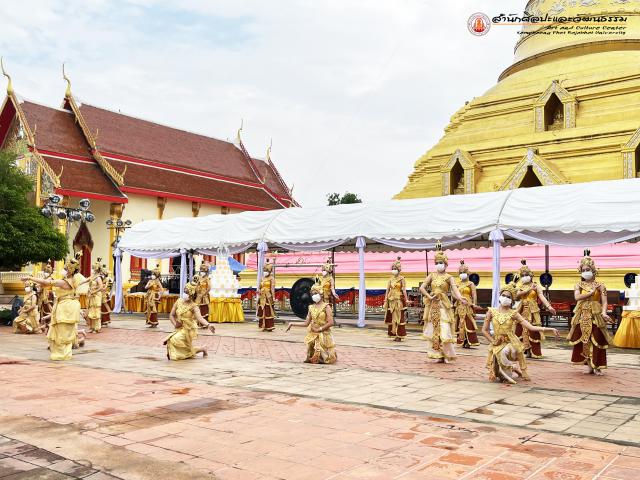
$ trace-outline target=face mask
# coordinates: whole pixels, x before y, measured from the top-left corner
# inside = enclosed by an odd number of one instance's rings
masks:
[[[31,287],[25,287],[25,292],[31,292]]]
[[[322,271],[322,276],[326,276],[328,272],[324,271]]]
[[[264,277],[269,276],[270,272],[264,271],[263,274]]]
[[[315,302],[313,303],[318,303],[321,299],[321,295],[319,294],[314,294],[313,296],[312,294],[312,300]]]
[[[438,272],[444,272],[445,270],[445,264],[443,263],[439,263],[435,265],[437,266],[436,267]]]
[[[464,281],[465,280],[468,278],[468,274],[464,273],[461,273],[459,276],[460,279]]]
[[[190,297],[188,293],[183,293],[182,295],[182,299],[185,300],[189,300]]]
[[[64,268],[61,272],[62,276],[65,277],[68,275],[68,271],[65,269]]]
[[[530,283],[531,281],[531,277],[529,276],[523,276],[522,278],[522,282],[525,283]]]
[[[585,271],[581,273],[583,280],[591,280],[593,277],[593,272],[589,271]]]
[[[507,307],[511,305],[512,303],[512,299],[508,297],[500,295],[502,296],[499,297],[499,301],[502,306]]]
[[[156,275],[151,275],[151,279],[156,279]]]
[[[394,276],[399,274],[399,271],[395,269],[391,270],[391,271]]]

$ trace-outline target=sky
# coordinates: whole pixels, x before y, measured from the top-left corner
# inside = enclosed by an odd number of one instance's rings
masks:
[[[416,160],[440,139],[450,118],[466,101],[480,95],[494,85],[500,72],[511,63],[517,35],[515,26],[494,26],[485,36],[477,37],[467,31],[467,18],[476,11],[492,16],[523,11],[525,0],[128,0],[26,0],[0,2],[0,50],[17,92],[25,98],[58,107],[66,90],[60,67],[64,61],[75,97],[90,104],[222,139],[234,140],[242,120],[244,144],[252,155],[263,159],[269,143],[273,142],[271,157],[302,206],[324,206],[327,193],[351,191],[368,202],[389,199],[403,188]]]

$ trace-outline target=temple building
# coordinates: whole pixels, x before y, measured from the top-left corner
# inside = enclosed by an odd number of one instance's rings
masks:
[[[7,94],[0,110],[0,148],[15,150],[19,156],[19,165],[34,178],[35,188],[33,202],[42,207],[52,193],[61,195],[63,204],[76,208],[83,197],[90,199],[95,221],[90,223],[54,219],[58,224],[58,228],[68,236],[70,251],[82,251],[82,273],[88,274],[92,262],[101,257],[113,267],[113,249],[117,234],[106,226],[107,220],[129,220],[134,224],[144,220],[236,213],[242,211],[287,208],[298,205],[271,159],[268,148],[265,160],[254,159],[246,150],[238,130],[237,142],[233,143],[140,119],[78,101],[73,95],[67,78],[67,88],[60,108],[46,106],[21,98],[14,90],[9,75]],[[124,281],[137,281],[141,268],[155,266],[156,260],[131,257],[126,253],[122,265]],[[169,259],[160,262],[164,274],[170,271]]]
[[[441,140],[418,159],[405,187],[394,197],[399,199],[494,191],[536,186],[638,177],[640,173],[640,21],[640,0],[534,0],[527,2],[523,16],[560,17],[588,16],[599,19],[561,24],[551,22],[525,23],[516,43],[514,62],[499,75],[497,84],[482,95],[468,102],[453,115]]]

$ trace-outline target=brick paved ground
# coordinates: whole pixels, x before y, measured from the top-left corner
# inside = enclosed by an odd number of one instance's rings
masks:
[[[584,375],[555,359],[567,358],[563,348],[548,348],[548,360],[531,363],[532,384],[513,387],[485,382],[484,351],[466,352],[455,367],[427,363],[417,337],[400,346],[387,342],[381,331],[341,329],[334,333],[339,346],[339,364],[332,366],[302,365],[301,332],[268,336],[257,333],[253,325],[219,326],[217,336],[201,336],[200,343],[211,345],[211,357],[181,362],[166,362],[161,343],[163,332],[145,331],[130,319],[89,338],[87,346],[66,363],[49,363],[43,337],[11,335],[9,328],[0,328],[0,434],[10,439],[0,444],[0,478],[80,478],[88,471],[86,478],[158,479],[205,478],[232,479],[494,479],[640,479],[640,397],[638,390],[640,371],[635,353],[611,353],[612,367],[604,379]],[[39,463],[15,456],[25,453],[21,448],[52,454],[50,464],[59,463],[59,470],[50,466],[25,468]]]

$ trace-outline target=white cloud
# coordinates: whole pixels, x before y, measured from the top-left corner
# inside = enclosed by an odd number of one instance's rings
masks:
[[[478,38],[468,33],[465,22],[472,12],[483,11],[490,15],[521,10],[525,2],[517,0],[491,1],[343,0],[221,1],[189,0],[180,2],[137,0],[128,2],[55,0],[47,1],[0,2],[0,49],[13,76],[16,89],[23,95],[48,104],[59,105],[64,91],[59,65],[65,60],[75,93],[88,102],[222,138],[233,138],[242,117],[245,123],[244,140],[250,152],[261,157],[273,137],[273,158],[287,182],[296,184],[296,197],[306,206],[323,204],[328,191],[355,191],[368,201],[389,198],[403,187],[416,159],[438,140],[451,115],[470,98],[480,95],[494,84],[500,71],[510,63],[517,32],[510,27],[492,30],[487,36]]]

